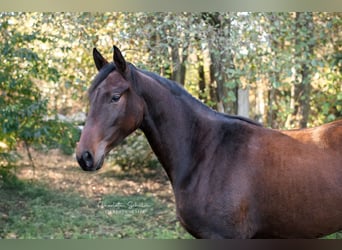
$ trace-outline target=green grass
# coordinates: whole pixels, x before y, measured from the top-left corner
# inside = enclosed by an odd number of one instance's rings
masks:
[[[76,193],[54,190],[51,189],[46,185],[35,182],[19,180],[16,176],[2,170],[0,174],[0,238],[48,239],[72,238],[77,239],[88,238],[160,238],[164,239],[185,238],[192,238],[179,224],[175,218],[175,213],[173,209],[164,204],[156,198],[147,195],[121,196],[109,195],[103,196],[101,200],[92,200],[81,197]]]

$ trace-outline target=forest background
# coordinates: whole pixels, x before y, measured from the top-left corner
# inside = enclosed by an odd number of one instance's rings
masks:
[[[267,127],[285,129],[312,127],[338,119],[342,114],[342,66],[341,13],[316,13],[308,12],[286,13],[136,13],[0,13],[0,49],[2,57],[0,65],[0,92],[1,128],[0,133],[1,153],[6,153],[15,148],[20,141],[30,145],[59,146],[70,154],[77,138],[77,133],[63,117],[70,117],[85,114],[88,106],[86,92],[96,72],[91,55],[92,48],[96,47],[110,59],[112,55],[112,44],[118,45],[124,53],[126,58],[137,66],[157,73],[180,83],[192,94],[213,108],[226,113],[248,116],[262,123]]]
[[[24,151],[33,167],[37,162],[32,155],[32,150],[45,153],[58,147],[64,154],[72,155],[88,110],[87,90],[97,72],[92,59],[92,50],[95,46],[108,59],[112,58],[112,45],[118,46],[127,60],[137,66],[174,80],[185,87],[190,93],[214,109],[226,113],[247,116],[262,123],[266,127],[281,129],[291,129],[317,126],[341,118],[342,114],[342,13],[311,12],[261,13],[231,12],[174,13],[170,12],[58,13],[37,13],[1,12],[0,20],[0,167],[6,171],[16,164]],[[138,131],[113,152],[110,158],[123,169],[153,168],[158,164],[142,133]]]
[[[157,73],[180,83],[192,94],[213,108],[226,113],[248,116],[262,123],[267,127],[284,129],[312,127],[338,119],[342,114],[342,66],[341,13],[317,13],[307,12],[285,13],[149,13],[0,13],[0,50],[3,58],[0,64],[0,92],[1,128],[0,133],[1,153],[6,153],[15,148],[20,141],[28,145],[59,146],[70,154],[77,138],[77,133],[64,118],[85,114],[88,106],[86,92],[96,72],[91,55],[92,48],[96,47],[111,59],[113,44],[119,46],[128,60],[137,66]]]

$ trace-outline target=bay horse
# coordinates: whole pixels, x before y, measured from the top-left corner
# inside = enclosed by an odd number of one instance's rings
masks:
[[[100,169],[103,164],[105,155],[136,129],[142,130],[155,154],[165,170],[172,185],[175,197],[177,217],[184,228],[196,238],[316,238],[342,230],[342,120],[337,121],[314,128],[289,131],[283,131],[265,128],[253,121],[243,117],[227,115],[214,111],[192,96],[176,83],[153,73],[136,68],[133,64],[126,62],[120,50],[114,45],[113,62],[108,62],[94,47],[93,54],[95,65],[99,72],[88,91],[90,104],[89,112],[76,151],[76,159],[84,171],[94,171]]]

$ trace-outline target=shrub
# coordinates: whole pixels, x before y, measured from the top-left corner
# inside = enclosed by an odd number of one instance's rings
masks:
[[[153,169],[158,165],[158,161],[152,150],[149,145],[144,135],[141,131],[138,131],[133,134],[125,139],[124,142],[113,150],[110,155],[110,160],[114,161],[118,165],[125,171],[127,170],[136,169],[144,167],[148,168]]]

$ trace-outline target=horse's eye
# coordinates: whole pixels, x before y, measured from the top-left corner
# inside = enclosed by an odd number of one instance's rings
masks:
[[[112,104],[114,102],[118,102],[120,100],[121,96],[122,95],[116,94],[112,96],[111,100]]]

